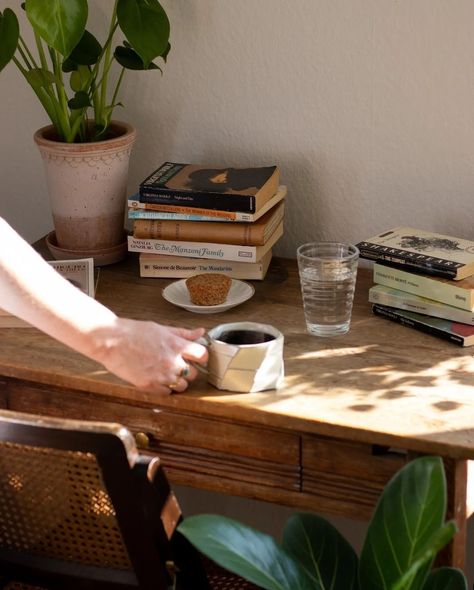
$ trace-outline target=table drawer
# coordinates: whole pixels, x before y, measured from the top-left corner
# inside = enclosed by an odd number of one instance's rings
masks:
[[[303,436],[302,443],[302,492],[330,501],[337,513],[337,502],[345,507],[342,512],[346,512],[346,505],[349,497],[354,507],[354,516],[366,517],[371,511],[388,481],[410,458],[404,451],[371,445],[313,436]]]
[[[203,478],[214,479],[217,486],[221,480],[232,481],[238,486],[251,486],[276,487],[296,491],[300,489],[299,436],[277,430],[257,428],[253,426],[176,411],[165,408],[146,408],[101,400],[89,394],[49,388],[28,383],[11,381],[7,387],[9,409],[37,414],[76,419],[116,422],[123,424],[135,434],[138,445],[148,453],[156,453],[160,456],[171,478],[184,484],[196,485],[196,481]]]

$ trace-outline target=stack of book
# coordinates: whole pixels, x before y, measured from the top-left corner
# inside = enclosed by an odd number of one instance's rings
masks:
[[[373,267],[374,286],[369,290],[369,301],[373,304],[372,309],[375,314],[405,325],[448,340],[462,346],[474,345],[474,242],[408,227],[397,227],[357,244],[361,257],[375,261]]]
[[[229,168],[219,169],[202,166],[166,162],[140,184],[139,192],[128,201],[128,215],[133,224],[133,235],[128,237],[128,250],[139,253],[140,277],[185,278],[199,273],[210,272],[224,273],[238,279],[263,279],[269,267],[273,246],[283,234],[283,222],[285,205],[286,187],[281,185],[279,170],[276,166],[253,168]]]

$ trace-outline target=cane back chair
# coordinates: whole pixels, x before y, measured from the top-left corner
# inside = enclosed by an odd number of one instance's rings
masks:
[[[0,588],[11,590],[166,590],[170,588],[185,590],[250,590],[256,587],[205,560],[175,528],[182,518],[178,503],[170,487],[159,459],[139,455],[132,434],[121,425],[47,418],[0,410]]]

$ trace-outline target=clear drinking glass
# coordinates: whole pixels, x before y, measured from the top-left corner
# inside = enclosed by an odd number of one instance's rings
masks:
[[[355,246],[347,243],[329,242],[314,242],[301,245],[297,250],[297,258],[307,330],[312,335],[327,337],[344,334],[348,332],[350,325],[359,254],[359,249]]]

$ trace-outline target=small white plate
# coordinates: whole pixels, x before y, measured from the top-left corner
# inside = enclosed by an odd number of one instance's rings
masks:
[[[253,286],[243,281],[232,279],[232,283],[226,301],[221,304],[209,306],[202,306],[196,305],[191,302],[188,290],[185,283],[186,279],[182,279],[174,282],[169,285],[162,290],[162,295],[164,299],[173,304],[195,313],[207,314],[223,312],[244,302],[252,297],[255,291]]]

